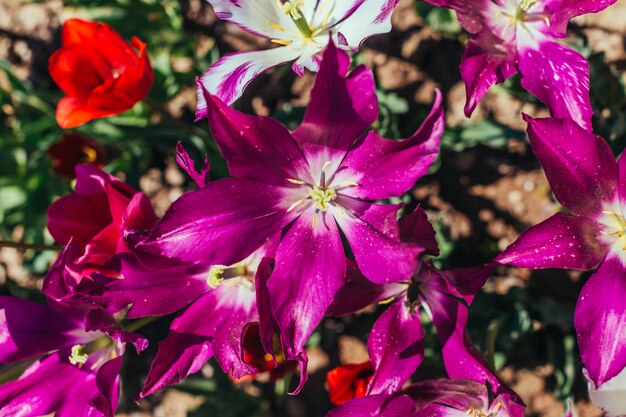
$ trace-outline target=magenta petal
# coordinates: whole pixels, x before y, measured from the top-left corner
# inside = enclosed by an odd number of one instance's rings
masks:
[[[618,169],[612,152],[607,143],[603,138],[586,131],[570,120],[562,119],[535,119],[525,116],[525,120],[529,123],[528,133],[530,142],[534,152],[543,166],[553,192],[560,203],[574,213],[579,215],[596,216],[601,210],[601,203],[609,199],[613,199],[618,182]]]
[[[604,10],[618,0],[543,0],[541,4],[543,8],[542,14],[546,16],[550,22],[549,28],[553,31],[553,36],[559,36],[564,37],[566,33],[568,22],[574,17],[590,13],[595,13]]]
[[[618,160],[619,180],[619,197],[621,201],[626,201],[626,152],[623,152],[620,156]]]
[[[243,342],[242,338],[245,327],[252,322],[258,322],[258,318],[256,306],[256,297],[253,284],[247,281],[238,285],[223,284],[209,294],[213,298],[214,312],[208,312],[215,328],[213,339],[213,349],[215,356],[223,371],[232,373],[233,378],[240,378],[247,375],[252,375],[256,373],[255,368],[243,362]]]
[[[60,244],[66,244],[71,240],[77,245],[82,247],[88,244],[90,240],[111,223],[112,219],[110,212],[106,209],[96,209],[94,208],[106,206],[106,199],[102,196],[84,196],[75,193],[62,197],[51,204],[48,210],[48,229],[54,240]]]
[[[459,303],[450,311],[445,311],[440,308],[445,305],[428,302],[432,311],[435,324],[440,338],[444,363],[448,377],[455,379],[460,378],[474,381],[484,385],[488,381],[496,395],[507,393],[512,396],[513,400],[521,403],[521,399],[504,384],[490,367],[480,352],[471,341],[466,330],[468,315],[468,309]]]
[[[205,159],[199,172],[195,170],[195,163],[184,148],[181,141],[178,141],[176,147],[176,163],[189,175],[199,188],[200,188],[209,183],[209,179],[210,168],[208,156],[205,156]]]
[[[393,397],[382,394],[370,395],[363,397],[354,399],[345,403],[328,413],[326,417],[414,417],[415,407],[414,401],[410,398],[402,395]]]
[[[159,345],[159,349],[150,369],[144,386],[140,395],[141,398],[180,382],[192,373],[198,372],[207,361],[214,355],[211,347],[210,338],[206,336],[182,333],[171,330],[168,336]]]
[[[232,265],[244,259],[260,247],[280,230],[285,220],[285,212],[282,193],[280,188],[253,181],[242,179],[229,178],[210,183],[202,189],[185,194],[174,203],[155,227],[146,241],[138,246],[161,254],[165,256],[206,265]]]
[[[596,273],[592,275],[581,291],[575,314],[575,323],[582,360],[593,382],[598,386],[619,374],[626,366],[626,310],[626,304],[624,298],[626,291],[626,268],[617,256],[606,259]]]
[[[57,349],[82,343],[87,340],[76,335],[82,328],[82,323],[50,308],[42,304],[7,296],[0,296],[0,363],[10,363],[25,360]]]
[[[142,336],[136,333],[127,332],[121,324],[109,313],[102,309],[95,308],[86,312],[84,319],[85,327],[85,331],[101,331],[105,333],[111,338],[121,343],[122,344],[129,343],[133,345],[138,353],[139,353],[146,349],[148,345],[148,340]]]
[[[217,98],[205,92],[207,105],[209,128],[222,153],[228,164],[229,170],[232,176],[244,178],[271,184],[286,185],[288,178],[298,178],[300,173],[308,171],[308,164],[300,147],[287,128],[274,119],[268,117],[248,115],[235,110],[225,104]],[[305,177],[301,180],[311,180]]]
[[[306,342],[324,316],[326,310],[332,302],[335,294],[344,281],[346,266],[344,251],[340,235],[333,217],[321,212],[314,228],[312,211],[307,210],[295,221],[281,241],[277,251],[274,271],[268,282],[268,287],[272,298],[273,316],[277,321],[286,358],[291,361],[301,359]]]
[[[462,58],[461,67],[461,74],[466,86],[466,96],[465,115],[469,118],[488,90],[492,85],[503,82],[517,72],[516,65],[516,50],[513,45],[505,46],[502,40],[498,38],[488,29],[471,37]]]
[[[453,9],[456,13],[459,20],[465,29],[472,34],[483,31],[485,17],[484,16],[484,12],[492,0],[425,0],[425,2],[438,7],[445,7]]]
[[[349,212],[335,217],[342,231],[348,240],[358,266],[366,278],[376,283],[396,282],[408,279],[413,273],[417,264],[417,254],[421,251],[418,246],[400,241],[398,224],[396,218],[399,205],[382,205],[370,203],[344,196],[340,196],[336,201]]]
[[[377,118],[379,113],[373,76],[370,70],[363,66],[355,68],[346,79],[345,75],[349,67],[350,60],[347,54],[336,47],[331,40],[323,53],[323,59],[313,88],[311,92],[311,98],[301,126],[293,132],[293,136],[301,143],[314,143],[338,150],[347,150],[350,146]]]
[[[181,381],[190,374],[199,371],[204,363],[214,355],[225,372],[233,371],[233,376],[238,378],[250,374],[254,374],[255,370],[243,362],[241,335],[245,326],[250,322],[257,321],[254,292],[251,286],[229,285],[224,284],[202,296],[187,308],[172,324],[168,336],[159,345],[157,356],[153,362],[141,395],[143,397]]]
[[[360,310],[376,302],[384,300],[397,295],[406,290],[406,286],[404,283],[376,284],[365,278],[352,261],[348,259],[347,268],[346,281],[337,292],[332,303],[327,310],[326,315],[331,316],[343,316],[355,313]]]
[[[121,254],[117,258],[123,279],[109,279],[93,296],[94,301],[107,306],[109,311],[118,312],[132,305],[127,314],[127,318],[136,318],[148,316],[158,316],[170,314],[179,310],[201,295],[209,289],[206,281],[209,273],[208,267],[196,265],[155,255],[137,252]]]
[[[438,256],[439,254],[439,248],[435,236],[436,234],[428,219],[426,212],[419,205],[413,212],[404,215],[398,220],[400,231],[400,239],[404,242],[409,242],[420,246],[428,254]]]
[[[586,59],[576,51],[555,41],[545,39],[540,41],[537,47],[520,48],[519,57],[519,70],[522,76],[521,83],[523,87],[542,101],[547,107],[553,117],[571,119],[587,130],[592,130],[591,119],[593,115],[589,94],[589,65]]]
[[[397,300],[381,315],[372,328],[367,345],[370,356],[370,360],[376,369],[368,386],[368,394],[391,394],[399,390],[415,371],[422,361],[424,356],[424,347],[423,332],[418,309],[412,314],[405,305],[405,297]]]
[[[338,171],[344,168],[351,170],[358,169],[358,186],[346,189],[345,193],[354,197],[370,200],[376,200],[399,196],[412,188],[417,180],[427,173],[429,168],[439,153],[439,142],[444,130],[444,118],[441,93],[436,89],[435,102],[429,115],[419,129],[410,137],[401,141],[386,139],[378,135],[375,131],[371,131],[360,139],[351,147]]]
[[[607,249],[597,240],[598,226],[596,222],[585,217],[558,213],[546,220],[526,230],[503,252],[495,259],[495,263],[534,269],[553,268],[561,268],[585,270],[594,268],[604,259]]]
[[[123,363],[123,356],[119,356],[104,363],[98,370],[96,377],[96,385],[98,389],[98,393],[90,402],[96,408],[106,417],[113,417],[113,412],[117,409],[119,397],[119,386],[120,374]]]
[[[93,412],[94,410],[87,403],[95,392],[94,374],[82,370],[75,366],[70,364],[58,353],[44,358],[32,363],[19,379],[4,383],[0,388],[0,417],[38,417],[50,414],[65,407]],[[68,413],[57,413],[64,417],[68,417]]]
[[[267,284],[273,270],[272,266],[273,260],[269,258],[263,258],[258,267],[255,279],[255,288],[257,307],[259,318],[259,333],[263,349],[269,354],[274,356],[273,343],[274,336],[278,330],[278,325],[272,313],[271,298],[270,292]]]

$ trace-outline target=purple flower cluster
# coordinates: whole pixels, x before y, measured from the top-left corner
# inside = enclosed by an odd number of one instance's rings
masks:
[[[65,248],[46,277],[42,291],[48,305],[0,296],[0,358],[3,363],[26,363],[22,376],[0,386],[0,416],[113,416],[119,397],[119,376],[127,343],[141,353],[148,341],[134,332],[142,321],[179,312],[152,363],[141,397],[178,383],[213,358],[235,379],[260,373],[259,366],[247,359],[246,340],[252,340],[263,353],[299,366],[298,394],[307,379],[306,343],[324,317],[349,315],[375,302],[389,304],[372,328],[367,345],[371,364],[329,377],[329,386],[343,387],[342,378],[360,378],[359,393],[343,392],[336,395],[343,403],[328,416],[485,416],[522,417],[524,404],[494,373],[470,340],[466,330],[468,307],[494,267],[505,264],[528,268],[597,269],[582,290],[574,318],[582,359],[595,391],[610,383],[626,369],[626,160],[616,160],[605,140],[591,133],[588,63],[582,56],[552,39],[564,37],[570,17],[604,9],[616,0],[427,0],[434,5],[453,8],[471,37],[460,69],[468,91],[466,112],[470,114],[490,86],[520,70],[524,87],[546,104],[554,118],[534,120],[526,116],[531,147],[543,166],[557,201],[566,209],[524,232],[509,248],[484,267],[441,271],[430,260],[439,253],[434,231],[421,207],[404,214],[402,205],[388,203],[411,189],[436,159],[445,125],[441,93],[436,92],[431,112],[413,135],[401,141],[383,138],[370,128],[379,116],[373,73],[363,65],[351,69],[347,49],[355,49],[365,37],[387,30],[395,1],[310,2],[306,1],[264,2],[213,0],[218,15],[267,38],[285,32],[285,36],[271,38],[282,47],[263,52],[274,60],[264,62],[259,52],[226,57],[199,79],[199,117],[206,118],[212,135],[228,165],[230,177],[210,182],[208,160],[196,171],[194,162],[179,144],[177,161],[199,188],[182,195],[159,220],[145,195],[96,167],[81,164],[76,171],[76,192],[58,199],[49,209],[49,232]],[[228,106],[261,69],[292,59],[299,73],[306,67],[318,72],[302,124],[292,132],[273,118],[244,114]],[[424,357],[423,321],[426,317],[437,330],[448,379],[408,383]],[[625,411],[609,404],[606,409],[616,415]],[[230,68],[246,55],[240,70]]]

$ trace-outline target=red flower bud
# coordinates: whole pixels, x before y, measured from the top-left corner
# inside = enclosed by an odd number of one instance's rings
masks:
[[[374,368],[370,361],[359,364],[350,364],[337,367],[327,373],[327,381],[330,398],[332,403],[336,405],[342,404],[352,399],[361,397],[366,395],[367,391],[367,387],[373,375]]]
[[[78,164],[89,164],[101,168],[103,167],[105,158],[105,149],[99,142],[94,139],[84,136],[75,134],[65,133],[60,140],[54,143],[48,148],[46,152],[52,163],[52,168],[55,173],[61,176],[72,179],[75,178],[75,169]]]
[[[53,79],[66,95],[58,104],[56,115],[57,122],[63,128],[69,128],[81,125],[92,119],[118,114],[130,109],[147,94],[154,78],[151,66],[146,51],[146,45],[134,37],[130,46],[115,31],[106,24],[86,21],[78,19],[71,19],[65,22],[62,31],[62,47],[52,55],[49,61],[49,71]]]

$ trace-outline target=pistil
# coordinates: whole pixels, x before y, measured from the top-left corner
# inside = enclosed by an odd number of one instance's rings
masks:
[[[304,0],[288,0],[284,2],[277,0],[280,10],[285,14],[289,15],[296,26],[305,38],[311,38],[312,34],[312,31],[307,22],[301,9],[304,5]]]
[[[247,267],[245,263],[239,263],[232,266],[228,267],[220,265],[213,266],[210,270],[207,279],[207,283],[211,289],[215,289],[226,280],[241,277],[247,277],[249,272]]]

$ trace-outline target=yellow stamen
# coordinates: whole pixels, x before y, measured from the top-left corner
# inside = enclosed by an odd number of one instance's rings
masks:
[[[389,304],[394,301],[396,297],[394,296],[392,296],[388,298],[380,301],[377,303],[381,305],[385,305]]]
[[[322,171],[325,171],[328,166],[333,162],[330,161],[328,161],[324,163],[322,167]]]
[[[287,213],[291,212],[291,211],[304,202],[305,198],[301,199],[292,204],[287,210]]]
[[[316,228],[317,222],[317,213],[314,213],[312,223],[312,227],[315,228]]]
[[[342,187],[353,186],[358,187],[359,185],[358,183],[351,181],[344,181],[338,185],[338,187]]]
[[[285,29],[281,26],[275,23],[271,22],[267,22],[267,25],[282,32],[285,32]]]
[[[300,180],[295,179],[287,178],[287,182],[288,181],[294,184],[301,185],[305,184],[305,182]]]
[[[97,151],[91,147],[87,146],[83,146],[82,150],[86,157],[88,162],[92,162],[96,161],[97,157]]]
[[[275,39],[271,39],[271,42],[282,45],[286,46],[291,44],[293,42],[290,40],[285,40]]]

